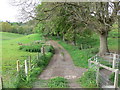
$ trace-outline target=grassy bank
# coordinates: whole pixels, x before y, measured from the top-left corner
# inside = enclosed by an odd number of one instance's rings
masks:
[[[0,46],[2,49],[2,72],[3,80],[4,84],[3,82],[5,88],[16,88],[17,86],[16,80],[17,82],[16,73],[16,60],[19,59],[21,63],[28,57],[26,56],[32,55],[30,56],[34,56],[37,54],[35,53],[27,52],[20,50],[19,51],[19,47],[18,43],[26,44],[37,40],[41,40],[43,39],[42,35],[37,34],[33,34],[26,36],[18,34],[9,33],[5,32],[0,32],[1,36],[2,34],[1,41],[2,39],[2,44]]]
[[[72,45],[70,45],[62,41],[59,41],[60,46],[61,45],[68,51],[72,58],[75,65],[80,67],[87,68],[88,68],[88,59],[93,56],[95,55],[94,53],[95,49],[97,53],[98,50],[96,48],[94,49],[95,48],[87,49],[79,50],[78,47],[76,47]]]

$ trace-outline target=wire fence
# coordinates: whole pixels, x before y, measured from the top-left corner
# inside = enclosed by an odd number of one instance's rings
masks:
[[[120,69],[120,55],[119,54],[111,53],[106,53],[102,56],[96,55],[89,59],[88,62],[91,61],[100,62],[102,64],[115,69]],[[95,67],[95,64],[91,63],[89,63],[89,67]]]
[[[109,78],[109,76],[104,73],[100,72],[99,75],[99,83],[100,81],[99,85],[100,87],[110,85],[114,85],[114,84]]]
[[[37,55],[35,56],[30,56],[32,55],[27,56],[23,56],[21,57],[25,57],[27,58],[23,61],[19,60],[16,60],[16,74],[15,78],[19,78],[17,77],[22,76],[27,77],[28,75],[31,71],[32,70],[37,66],[37,60],[38,62],[41,58],[41,57],[45,55],[45,47],[43,46],[42,45],[41,52],[37,52]],[[0,76],[0,90],[2,90],[4,85],[2,76]],[[35,60],[36,60],[36,61],[35,62]],[[11,80],[11,82],[12,82],[12,81]]]

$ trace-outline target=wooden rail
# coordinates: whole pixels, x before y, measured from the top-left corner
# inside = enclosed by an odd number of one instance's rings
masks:
[[[99,84],[99,67],[102,67],[110,71],[115,72],[114,83],[114,88],[118,88],[118,81],[119,69],[117,69],[111,68],[101,64],[98,62],[93,61],[89,61],[90,63],[94,63],[97,67],[97,71],[96,80],[97,84]]]
[[[108,67],[104,65],[99,63],[100,62],[91,61],[90,62],[95,64],[99,66],[100,67],[102,67],[113,72],[117,71],[116,70],[116,69]]]

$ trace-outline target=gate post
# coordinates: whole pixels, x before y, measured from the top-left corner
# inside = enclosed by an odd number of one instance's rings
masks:
[[[20,63],[18,59],[17,61],[17,72],[19,72],[20,68]]]
[[[97,67],[96,76],[96,81],[98,87],[99,85],[99,61],[96,66]]]
[[[88,59],[88,68],[91,68],[91,61],[90,63],[91,59]]]
[[[25,73],[27,77],[28,72],[27,61],[26,59],[25,62]]]
[[[118,88],[118,81],[119,69],[116,69],[115,73],[114,84],[114,88]]]
[[[115,69],[116,63],[116,54],[113,54],[113,63],[112,68]]]

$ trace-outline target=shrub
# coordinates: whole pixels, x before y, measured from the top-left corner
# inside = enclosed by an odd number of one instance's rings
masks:
[[[21,45],[19,48],[19,50],[27,51],[28,52],[41,52],[41,50],[42,44],[45,44],[43,43],[39,43],[41,44],[35,44],[25,45]],[[45,46],[45,52],[50,52],[54,53],[54,49],[53,46],[50,45],[48,46],[49,45]]]
[[[49,45],[45,46],[45,51],[48,52],[55,53],[54,50],[53,46],[50,45],[48,46]]]
[[[29,45],[23,45],[19,47],[19,51],[20,50],[31,52],[40,52],[41,50],[42,44],[31,44]]]

